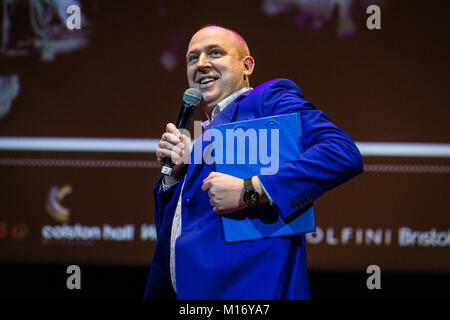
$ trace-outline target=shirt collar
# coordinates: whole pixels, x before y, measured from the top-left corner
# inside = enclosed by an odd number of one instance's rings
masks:
[[[244,87],[232,94],[227,97],[219,102],[214,108],[211,115],[211,119],[206,121],[202,122],[202,126],[205,128],[213,121],[215,117],[227,107],[233,101],[243,93],[253,89],[254,88],[248,87]]]

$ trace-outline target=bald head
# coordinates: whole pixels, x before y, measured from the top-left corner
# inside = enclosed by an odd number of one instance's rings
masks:
[[[191,39],[188,48],[186,56],[187,66],[187,76],[190,87],[199,89],[208,108],[213,107],[219,102],[230,95],[244,87],[249,86],[249,76],[252,74],[254,66],[254,60],[251,56],[247,45],[244,39],[239,34],[232,30],[218,26],[206,26],[195,33]],[[207,109],[207,113],[212,110]]]
[[[192,38],[194,38],[196,34],[197,34],[202,31],[211,30],[221,30],[229,34],[230,36],[230,40],[232,39],[237,50],[239,52],[240,58],[244,58],[246,56],[250,56],[250,51],[246,42],[244,38],[237,32],[232,29],[217,25],[208,25],[203,27],[196,32]]]

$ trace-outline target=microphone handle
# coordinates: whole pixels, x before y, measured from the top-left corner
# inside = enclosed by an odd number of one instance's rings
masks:
[[[186,129],[188,128],[195,110],[195,107],[190,104],[186,103],[183,103],[183,106],[181,110],[177,121],[175,125],[179,129]]]
[[[186,129],[188,128],[192,118],[195,110],[195,106],[191,106],[193,105],[187,103],[183,103],[183,106],[181,110],[177,121],[175,125],[179,129]],[[161,171],[162,174],[170,176],[171,175],[174,164],[171,159],[172,158],[166,158],[164,161],[164,165],[162,166]]]

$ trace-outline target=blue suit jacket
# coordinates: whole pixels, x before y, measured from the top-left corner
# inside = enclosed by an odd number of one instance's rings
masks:
[[[172,221],[183,181],[166,191],[159,192],[160,177],[153,192],[156,200],[155,221],[158,237],[144,299],[310,299],[308,282],[304,235],[241,242],[229,244],[224,242],[220,217],[215,214],[210,206],[208,194],[201,190],[202,182],[214,169],[214,165],[202,164],[190,164],[184,177],[185,183],[182,196],[182,232],[176,243],[176,272],[177,296],[172,290],[169,269],[169,247]],[[263,84],[242,95],[224,109],[209,126],[295,112],[300,112],[303,130],[302,142],[304,153],[294,160],[280,165],[278,174],[259,176],[260,180],[276,205],[265,204],[259,210],[275,212],[285,217],[305,208],[326,191],[362,172],[362,161],[360,153],[350,137],[330,121],[326,115],[304,99],[300,90],[293,82],[283,79],[276,79]]]

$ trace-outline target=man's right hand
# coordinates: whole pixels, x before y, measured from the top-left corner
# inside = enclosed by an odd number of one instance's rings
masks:
[[[169,185],[178,182],[185,173],[191,150],[190,149],[191,139],[179,131],[173,123],[168,123],[166,126],[166,132],[164,132],[160,141],[156,149],[156,156],[159,163],[162,167],[166,158],[170,158],[175,165],[172,170],[172,176],[164,176],[164,183]]]

